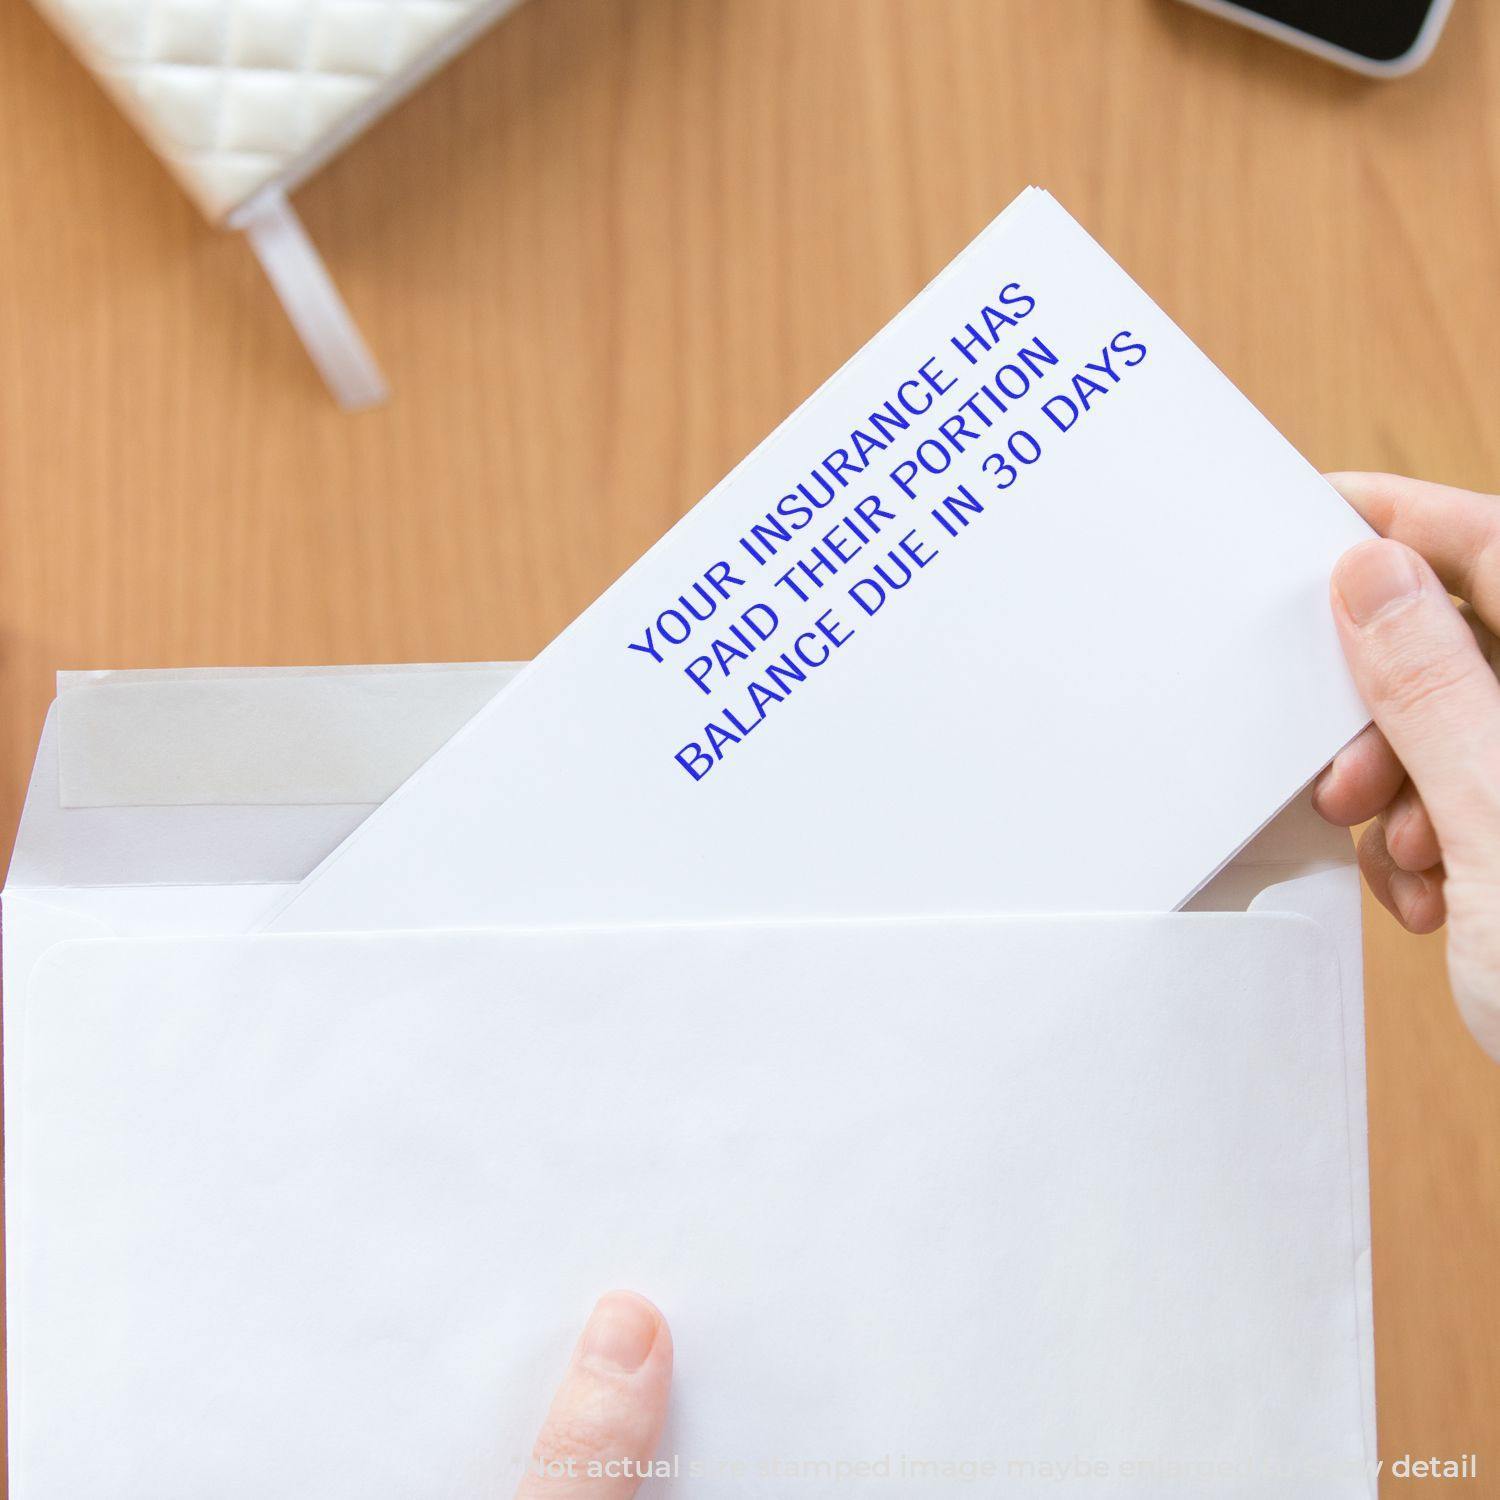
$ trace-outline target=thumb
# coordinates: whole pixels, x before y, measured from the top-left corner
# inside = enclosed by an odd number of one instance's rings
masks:
[[[1500,687],[1469,628],[1429,565],[1412,549],[1392,540],[1377,539],[1360,544],[1342,557],[1333,572],[1333,613],[1354,678],[1369,710],[1408,772],[1432,818],[1450,875],[1459,867],[1479,875],[1500,846]]]
[[[665,1320],[653,1305],[635,1293],[619,1291],[606,1294],[595,1307],[543,1424],[530,1468],[514,1500],[629,1500],[637,1491],[659,1439],[665,1417],[672,1365],[672,1342]]]

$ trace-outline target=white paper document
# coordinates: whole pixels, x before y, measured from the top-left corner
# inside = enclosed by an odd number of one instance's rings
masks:
[[[646,1495],[1058,1493],[1062,1465],[1089,1463],[1088,1493],[1123,1500],[1186,1493],[1282,1500],[1363,1500],[1371,1491],[1360,1188],[1345,1086],[1347,1024],[1337,950],[1319,921],[1287,911],[545,933],[81,941],[53,947],[34,972],[26,1026],[20,1398],[11,1433],[25,1500],[262,1500],[269,1495],[337,1500],[494,1500],[510,1493],[578,1326],[600,1290],[628,1284],[658,1299],[673,1327],[678,1369],[661,1459],[679,1469]],[[876,1464],[862,1482],[833,1465]]]
[[[270,921],[274,930],[380,929],[639,920],[738,920],[866,915],[1173,909],[1245,843],[1366,722],[1336,642],[1326,595],[1334,559],[1369,533],[1363,523],[1086,233],[1045,192],[1029,191],[344,843]]]

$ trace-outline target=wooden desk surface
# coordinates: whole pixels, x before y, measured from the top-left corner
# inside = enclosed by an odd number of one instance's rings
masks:
[[[1462,0],[1433,62],[1410,80],[1372,84],[1160,0],[531,0],[301,191],[297,203],[395,385],[389,408],[353,418],[331,408],[244,244],[207,228],[95,85],[21,0],[0,3],[0,826],[12,830],[56,668],[216,663],[313,663],[525,657],[535,652],[913,293],[1029,180],[1050,186],[1315,463],[1388,469],[1500,488],[1500,6]],[[1448,1003],[1440,939],[1413,941],[1372,908],[1368,940],[1375,1260],[1382,1454],[1478,1452],[1500,1476],[1500,1075],[1472,1047]],[[1463,1492],[1500,1495],[1496,1476]]]

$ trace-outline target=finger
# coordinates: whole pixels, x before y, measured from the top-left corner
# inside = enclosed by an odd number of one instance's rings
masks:
[[[1425,871],[1441,863],[1442,853],[1437,834],[1419,794],[1411,782],[1407,780],[1390,804],[1379,816],[1387,848],[1396,865],[1406,871],[1417,872]]]
[[[1339,826],[1350,827],[1367,821],[1387,807],[1406,779],[1406,773],[1380,729],[1371,724],[1337,755],[1315,784],[1312,795],[1314,807],[1326,820]]]
[[[1447,590],[1471,601],[1483,619],[1500,626],[1500,498],[1388,474],[1336,473],[1325,477],[1379,534],[1410,546],[1429,562]]]
[[[1378,823],[1371,823],[1359,840],[1358,857],[1361,870],[1373,894],[1410,932],[1425,934],[1438,930],[1445,918],[1444,879],[1441,867],[1420,873],[1401,870],[1395,863],[1386,846],[1383,830]]]
[[[1493,976],[1500,971],[1500,933],[1492,919],[1498,901],[1494,885],[1457,886],[1450,883],[1446,893],[1454,918],[1448,944],[1448,971],[1455,1003],[1473,1035],[1490,1057],[1500,1063],[1500,999]]]
[[[1395,541],[1371,540],[1344,554],[1334,569],[1332,594],[1335,620],[1357,685],[1372,715],[1418,789],[1438,835],[1449,870],[1461,863],[1483,870],[1500,840],[1500,687],[1468,627],[1429,566],[1410,549]]]
[[[593,1311],[543,1425],[530,1468],[517,1491],[516,1500],[626,1500],[635,1495],[660,1436],[665,1417],[672,1365],[672,1343],[665,1320],[653,1305],[635,1293],[618,1291],[605,1294]]]
[[[1479,617],[1471,605],[1464,601],[1460,606],[1460,611],[1469,627],[1475,636],[1479,649],[1492,670],[1500,675],[1500,639]]]

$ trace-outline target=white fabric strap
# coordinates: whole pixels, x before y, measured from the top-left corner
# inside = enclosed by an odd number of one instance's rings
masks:
[[[234,214],[229,223],[245,233],[309,354],[338,403],[347,410],[359,410],[383,402],[389,394],[385,380],[310,238],[284,193],[277,187],[257,195]]]

